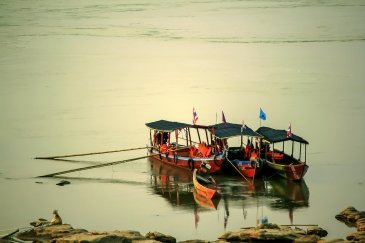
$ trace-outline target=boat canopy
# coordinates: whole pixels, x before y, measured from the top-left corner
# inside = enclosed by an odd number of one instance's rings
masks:
[[[161,120],[157,121],[144,124],[151,129],[152,129],[160,131],[170,132],[175,130],[178,129],[182,129],[190,126],[190,125],[185,123],[175,122],[164,120]]]
[[[262,137],[260,134],[254,131],[246,125],[243,128],[241,124],[227,123],[219,123],[211,126],[214,128],[214,135],[219,138],[222,139],[239,136]]]
[[[260,134],[264,137],[264,139],[271,143],[273,143],[285,141],[295,141],[300,143],[309,144],[308,141],[307,141],[301,137],[294,134],[293,134],[289,137],[287,137],[287,131],[285,130],[281,130],[275,129],[268,127],[260,127],[256,132]]]

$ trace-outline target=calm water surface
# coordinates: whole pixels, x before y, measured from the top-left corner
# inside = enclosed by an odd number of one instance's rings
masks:
[[[136,229],[143,234],[154,230],[175,236],[177,240],[200,239],[214,240],[223,232],[256,225],[263,219],[280,224],[318,224],[329,231],[329,238],[342,237],[354,230],[335,220],[334,215],[350,205],[365,211],[363,152],[365,148],[363,125],[365,121],[364,81],[365,75],[365,6],[363,1],[347,0],[321,1],[111,1],[101,3],[97,1],[68,1],[56,2],[39,0],[35,1],[1,1],[0,6],[0,202],[0,231],[26,226],[29,222],[40,217],[50,218],[53,209],[58,209],[65,223],[90,230]],[[126,159],[146,155],[145,150],[76,158],[83,161],[59,161],[33,160],[35,156],[57,155],[138,147],[148,144],[148,130],[144,124],[159,119],[191,122],[193,106],[197,109],[200,125],[220,122],[222,109],[228,122],[241,123],[243,119],[246,124],[255,129],[259,127],[258,111],[261,106],[268,116],[263,125],[286,129],[291,122],[293,132],[304,137],[310,142],[307,159],[310,167],[303,183],[294,185],[275,178],[256,180],[254,186],[249,185],[239,177],[220,176],[216,178],[224,189],[224,196],[213,202],[203,202],[194,196],[189,175],[146,159],[110,167],[74,173],[65,176],[72,184],[64,187],[55,186],[62,178],[39,179],[39,175],[105,162]]]

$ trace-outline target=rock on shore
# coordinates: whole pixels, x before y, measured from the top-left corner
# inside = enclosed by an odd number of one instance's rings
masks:
[[[81,229],[74,229],[70,224],[64,224],[60,225],[51,225],[31,228],[31,230],[17,234],[17,238],[26,241],[30,241],[44,243],[101,243],[113,243],[117,242],[126,243],[153,243],[157,242],[168,243],[176,243],[176,239],[174,237],[157,232],[149,232],[144,236],[137,231],[129,230],[105,232],[91,232]],[[231,242],[246,242],[259,241],[294,242],[298,243],[303,242],[316,242],[322,237],[319,235],[325,235],[328,233],[319,227],[306,231],[302,229],[287,227],[289,226],[282,227],[275,224],[266,224],[258,227],[254,227],[240,230],[235,232],[229,232],[225,233],[219,237],[216,243]],[[184,243],[206,243],[209,241],[197,240],[192,240],[188,241],[184,241]]]
[[[360,231],[365,231],[365,212],[363,211],[359,211],[353,207],[348,207],[334,217],[337,219],[345,223],[346,225],[351,226],[357,227],[357,230]]]
[[[298,243],[311,242],[315,243],[319,241],[321,237],[326,236],[328,232],[319,227],[312,227],[307,229],[307,231],[299,228],[292,228],[288,226],[279,226],[275,224],[265,224],[257,227],[250,228],[246,228],[239,231],[233,232],[227,232],[220,236],[219,240],[226,242],[293,242]]]
[[[51,225],[39,227],[34,227],[28,231],[17,234],[17,238],[24,241],[30,241],[44,243],[72,243],[81,242],[86,243],[90,242],[97,243],[114,243],[118,242],[123,243],[130,243],[134,242],[143,243],[152,243],[156,242],[171,243],[176,243],[176,238],[156,232],[149,232],[146,236],[142,236],[138,231],[128,230],[120,230],[105,232],[89,232],[83,229],[74,229],[71,225],[67,224],[62,224],[60,225]]]
[[[59,225],[49,225],[37,227],[35,227],[27,231],[18,233],[16,236],[19,239],[25,241],[49,242],[56,240],[59,238],[65,237],[78,234],[87,232],[86,230],[80,229],[74,229],[71,225],[67,224],[61,224]]]
[[[317,226],[309,226],[306,230],[292,226],[281,226],[269,223],[261,225],[257,227],[244,228],[233,232],[226,232],[218,237],[213,243],[263,242],[282,242],[305,243],[334,243],[365,242],[365,213],[357,211],[354,207],[348,207],[336,216],[337,219],[357,228],[357,232],[352,233],[347,236],[346,240],[340,239],[324,240],[320,238],[327,236],[327,231]],[[125,243],[177,243],[174,237],[157,232],[150,232],[143,236],[140,232],[132,230],[119,230],[107,232],[89,232],[83,229],[74,229],[70,224],[49,225],[39,224],[36,221],[36,226],[27,231],[18,233],[15,238],[25,241],[30,241],[40,243]],[[209,243],[209,241],[201,240],[187,240],[179,243]],[[0,240],[0,243],[5,242]]]
[[[363,211],[359,211],[353,207],[348,207],[334,217],[337,219],[345,223],[346,225],[357,228],[357,232],[351,233],[346,237],[346,239],[351,241],[358,242],[365,242],[365,212]]]

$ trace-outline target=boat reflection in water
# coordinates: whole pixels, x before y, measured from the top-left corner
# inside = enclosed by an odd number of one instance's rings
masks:
[[[192,173],[163,163],[150,157],[150,188],[153,193],[164,198],[174,207],[194,213],[195,227],[198,227],[199,217],[198,212],[211,213],[224,211],[224,229],[226,230],[230,217],[236,218],[238,215],[231,215],[231,213],[237,214],[238,210],[245,221],[248,214],[255,214],[256,218],[256,225],[268,219],[263,216],[259,219],[258,214],[259,209],[267,208],[271,211],[288,211],[290,222],[293,223],[293,214],[296,209],[309,207],[309,190],[304,180],[295,182],[278,177],[268,179],[264,178],[256,178],[254,183],[249,183],[238,176],[216,175],[214,177],[222,192],[220,197],[213,199],[209,199],[196,193],[192,181]],[[234,223],[240,223],[238,227],[242,227],[242,221]],[[253,226],[251,221],[249,226]]]
[[[205,197],[201,194],[197,193],[192,182],[192,174],[185,170],[179,169],[164,163],[154,158],[150,158],[151,166],[151,185],[153,189],[154,193],[158,194],[166,198],[168,198],[170,203],[177,206],[183,206],[194,205],[194,202],[201,207],[207,209],[214,209],[216,210],[220,200],[220,196],[216,197],[212,199]]]
[[[298,181],[296,182],[282,178],[275,178],[275,180],[269,180],[265,181],[265,197],[274,199],[267,205],[274,210],[288,210],[289,215],[290,223],[293,224],[293,213],[295,209],[309,207],[309,190],[304,180]]]
[[[198,193],[194,187],[193,192],[193,194],[195,202],[201,207],[204,208],[209,209],[213,209],[217,210],[218,205],[221,198],[220,196],[216,197],[212,199],[206,197]]]

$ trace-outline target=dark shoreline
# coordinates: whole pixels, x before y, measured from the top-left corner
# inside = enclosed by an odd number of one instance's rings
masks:
[[[241,228],[240,230],[232,232],[226,232],[217,237],[217,240],[211,241],[196,239],[180,241],[186,243],[225,242],[293,242],[297,243],[304,242],[322,243],[343,242],[365,242],[365,212],[359,211],[353,207],[348,207],[334,217],[350,227],[356,227],[357,231],[347,235],[346,240],[342,239],[321,239],[327,236],[327,231],[316,225],[278,225],[269,223],[254,227]],[[97,231],[90,232],[83,229],[74,229],[70,224],[51,224],[46,220],[40,219],[30,224],[34,227],[24,231],[16,230],[0,238],[0,243],[11,242],[28,242],[53,243],[74,243],[78,242],[107,243],[123,242],[124,243],[140,242],[156,243],[160,242],[165,243],[177,243],[176,239],[172,236],[157,232],[148,232],[144,237],[140,232],[133,230],[123,230],[96,232]],[[298,226],[308,227],[306,229],[298,228]]]

